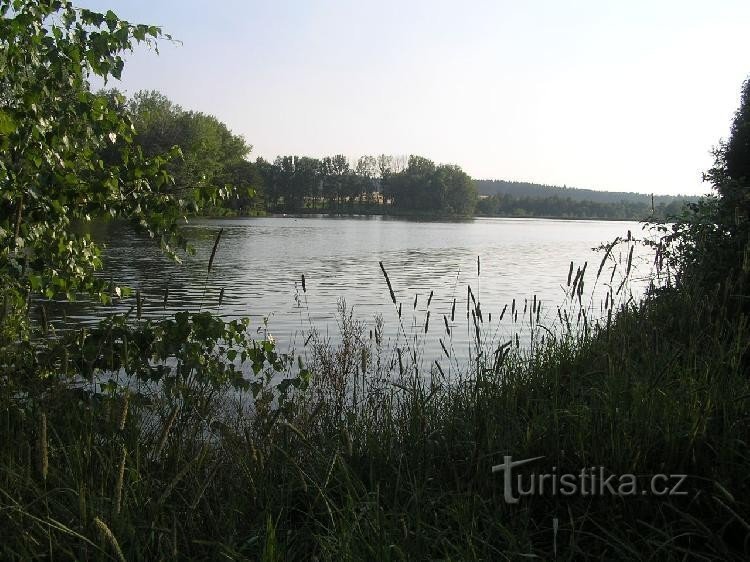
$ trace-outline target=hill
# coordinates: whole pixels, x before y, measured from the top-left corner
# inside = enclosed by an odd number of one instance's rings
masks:
[[[508,195],[518,198],[548,198],[552,197],[569,198],[574,201],[581,201],[601,203],[618,203],[624,201],[630,203],[637,203],[651,206],[651,195],[647,194],[631,192],[611,192],[562,186],[564,187],[524,182],[497,180],[474,180],[478,191],[480,195]],[[685,196],[656,195],[653,202],[657,207],[661,204],[668,205],[676,200],[689,199]]]

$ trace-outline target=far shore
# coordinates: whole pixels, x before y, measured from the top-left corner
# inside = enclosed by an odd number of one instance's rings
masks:
[[[386,213],[366,210],[354,209],[347,211],[341,210],[307,209],[285,213],[281,212],[244,213],[236,212],[208,213],[194,216],[198,218],[223,219],[240,218],[288,218],[321,217],[335,218],[348,217],[377,217],[413,220],[462,222],[476,219],[487,218],[536,219],[543,220],[586,221],[629,222],[659,222],[659,217],[621,217],[617,218],[605,217],[578,217],[547,215],[460,215],[433,213],[427,212],[422,213],[406,212],[390,212]]]

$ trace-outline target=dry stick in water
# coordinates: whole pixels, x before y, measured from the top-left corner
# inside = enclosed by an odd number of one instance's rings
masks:
[[[389,291],[393,304],[396,305],[396,298],[388,275],[385,269],[382,261],[380,261],[379,264],[382,272],[385,278]],[[400,317],[400,312],[399,315]]]
[[[209,274],[211,271],[214,260],[218,247],[223,232],[223,228],[221,228],[215,240],[209,260],[207,270]]]
[[[209,258],[206,277],[204,282],[203,293],[201,300],[201,307],[204,300],[208,281],[216,254],[221,237],[223,233],[223,226],[219,231],[219,232],[214,242],[213,248]]]

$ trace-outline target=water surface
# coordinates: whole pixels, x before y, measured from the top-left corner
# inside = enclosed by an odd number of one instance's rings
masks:
[[[460,222],[420,222],[380,217],[275,217],[231,219],[194,219],[184,230],[196,248],[196,255],[177,265],[163,257],[153,243],[121,225],[108,225],[100,235],[106,240],[105,275],[142,292],[146,299],[144,315],[155,317],[181,310],[211,309],[227,318],[249,316],[257,330],[270,332],[284,347],[300,345],[311,325],[337,338],[337,302],[343,298],[370,330],[375,315],[383,315],[386,338],[394,339],[399,334],[423,334],[429,302],[431,341],[424,344],[430,350],[439,350],[437,336],[446,338],[443,315],[450,319],[454,298],[457,304],[451,339],[455,349],[465,348],[474,331],[466,320],[467,284],[481,304],[485,323],[491,314],[496,325],[486,332],[499,340],[512,331],[508,314],[498,323],[501,311],[515,299],[519,311],[535,296],[544,303],[540,321],[552,324],[557,317],[557,305],[564,302],[570,261],[581,267],[588,260],[587,281],[589,290],[603,255],[591,249],[622,235],[642,236],[641,224],[629,222],[483,218]],[[69,321],[91,323],[110,310],[80,305],[68,309]],[[600,297],[615,261],[624,270],[628,249],[614,251],[600,282]],[[403,313],[400,323],[380,268],[382,260]],[[209,278],[206,264],[220,228],[224,230]],[[124,302],[114,309],[128,308],[133,302]],[[301,276],[306,276],[306,291],[302,291]],[[221,289],[225,290],[221,308],[218,304]],[[166,308],[162,299],[168,287]],[[597,297],[590,303],[600,308]]]

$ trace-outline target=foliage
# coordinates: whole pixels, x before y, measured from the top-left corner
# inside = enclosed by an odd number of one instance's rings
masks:
[[[728,141],[720,143],[714,150],[715,161],[713,166],[704,176],[717,193],[717,197],[711,197],[695,204],[689,204],[684,212],[668,227],[661,227],[666,234],[661,243],[662,254],[669,258],[672,269],[679,273],[678,280],[683,284],[694,284],[708,291],[718,284],[722,286],[739,276],[742,280],[750,270],[750,171],[750,80],[746,80],[742,86],[741,104],[735,114]],[[747,310],[747,303],[745,299],[739,302],[738,311]]]
[[[97,293],[104,303],[110,298],[102,282],[92,275],[101,262],[100,249],[86,234],[77,234],[74,224],[102,215],[127,219],[139,224],[170,253],[187,246],[177,230],[177,220],[185,213],[182,204],[169,190],[172,180],[165,166],[175,153],[146,155],[130,142],[134,135],[131,121],[109,103],[111,98],[89,92],[88,78],[93,75],[103,78],[119,78],[123,68],[122,55],[138,43],[152,44],[163,35],[158,27],[130,24],[110,12],[103,14],[74,9],[69,2],[57,1],[0,1],[0,188],[0,281],[10,302],[31,291],[50,297],[61,294],[73,299],[78,292]],[[112,146],[122,141],[122,145],[113,156]],[[109,149],[108,161],[98,156]]]
[[[237,206],[236,200],[241,196],[246,206],[253,197],[251,182],[256,179],[253,167],[245,158],[251,149],[242,137],[233,134],[226,125],[213,116],[198,112],[184,110],[160,93],[153,91],[142,91],[135,94],[127,105],[127,111],[137,130],[133,141],[149,156],[157,155],[178,146],[182,157],[169,162],[169,170],[174,179],[172,190],[176,195],[192,203],[196,212],[209,205],[219,205],[224,200],[228,200],[227,204]]]
[[[129,24],[110,11],[105,14],[75,9],[68,1],[0,1],[1,90],[0,104],[0,240],[0,282],[4,297],[0,327],[0,378],[6,398],[18,392],[41,392],[60,383],[66,374],[88,378],[100,371],[152,377],[168,388],[170,380],[186,381],[197,376],[220,386],[245,384],[240,368],[225,360],[238,352],[242,363],[251,358],[256,375],[263,361],[280,368],[272,342],[252,343],[246,335],[247,323],[227,322],[207,314],[180,314],[157,325],[129,326],[124,318],[113,317],[100,327],[75,337],[51,333],[43,301],[41,326],[28,320],[31,300],[62,296],[71,300],[82,294],[96,297],[104,304],[131,296],[131,290],[95,275],[101,264],[101,249],[80,225],[98,217],[131,221],[160,242],[162,248],[172,256],[189,247],[177,228],[189,207],[180,193],[191,175],[203,178],[197,189],[213,198],[215,178],[240,174],[248,147],[211,116],[183,112],[156,94],[140,94],[126,111],[126,100],[116,91],[90,92],[89,77],[119,78],[123,68],[122,55],[139,42],[152,46],[163,35],[158,27]],[[174,125],[170,133],[159,136],[154,129]],[[171,145],[176,138],[184,142],[185,152]],[[133,121],[138,122],[146,133],[135,132]],[[170,171],[177,173],[177,185]]]
[[[411,210],[425,210],[447,214],[468,215],[473,213],[477,197],[476,188],[470,177],[457,166],[451,165],[436,166],[431,160],[418,156],[410,156],[406,167],[403,171],[389,174],[383,184],[383,192],[385,197],[392,200],[395,208]]]
[[[715,182],[718,190],[723,197],[739,207],[745,218],[750,218],[750,197],[748,193],[750,186],[750,78],[743,83],[740,105],[734,117],[729,140],[721,150],[718,163],[724,170],[723,178]]]
[[[225,163],[215,177],[215,185],[224,187],[224,194],[229,193],[228,197],[214,203],[222,208],[227,208],[246,215],[262,214],[265,209],[263,178],[258,165],[247,160],[242,159]],[[204,208],[203,212],[212,210]]]

